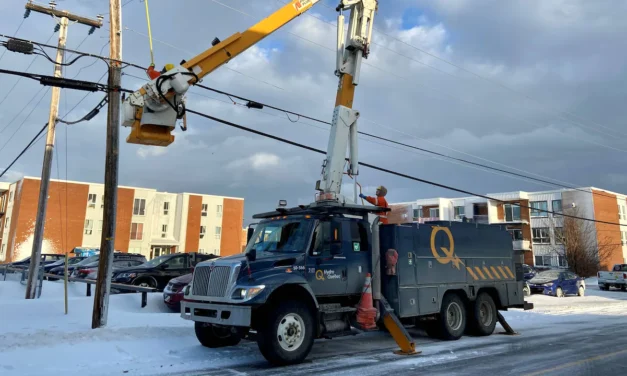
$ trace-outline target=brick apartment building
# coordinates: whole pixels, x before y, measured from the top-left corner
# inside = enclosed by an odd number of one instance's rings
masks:
[[[200,194],[159,192],[153,189],[120,186],[118,190],[115,249],[125,252],[142,253],[149,259],[163,254],[196,251],[224,256],[241,252],[244,239],[242,229],[244,205],[244,199]],[[69,182],[52,180],[50,184],[42,253],[65,253],[76,247],[86,247],[99,248],[102,230],[104,185],[80,182]],[[25,258],[31,254],[40,183],[40,178],[25,177],[15,183],[0,183],[0,262],[8,262]]]
[[[617,263],[627,263],[627,196],[592,187],[573,189],[536,192],[516,192],[491,194],[485,195],[500,201],[495,201],[477,197],[420,199],[412,202],[391,204],[395,214],[389,215],[392,222],[414,222],[421,223],[431,220],[444,220],[461,221],[464,217],[473,222],[489,224],[503,224],[512,235],[514,249],[524,251],[525,262],[530,265],[543,266],[566,266],[566,262],[560,236],[556,236],[556,232],[562,231],[563,217],[558,214],[546,213],[544,210],[562,214],[564,208],[575,209],[579,217],[620,224],[616,225],[592,222],[586,227],[597,244],[602,241],[606,256],[601,267],[605,269]]]

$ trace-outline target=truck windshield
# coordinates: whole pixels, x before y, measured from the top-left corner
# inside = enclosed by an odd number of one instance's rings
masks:
[[[311,234],[313,224],[313,220],[306,220],[300,219],[298,220],[278,220],[259,224],[256,228],[246,248],[246,253],[253,249],[257,252],[304,252]]]

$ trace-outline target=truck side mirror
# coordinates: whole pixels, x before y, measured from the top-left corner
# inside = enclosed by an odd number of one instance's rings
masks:
[[[256,259],[256,249],[253,248],[246,253],[246,257],[249,262],[254,262]]]
[[[248,227],[247,232],[247,245],[248,243],[252,237],[254,232],[254,228],[252,227]]]

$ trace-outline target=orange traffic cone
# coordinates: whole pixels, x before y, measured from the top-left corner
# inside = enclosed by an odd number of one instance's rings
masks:
[[[376,328],[376,324],[375,322],[377,311],[373,306],[373,301],[371,283],[371,275],[372,274],[368,273],[365,280],[364,289],[357,310],[357,322],[363,329],[367,330]]]

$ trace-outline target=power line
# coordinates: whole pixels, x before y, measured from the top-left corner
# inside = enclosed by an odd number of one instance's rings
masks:
[[[27,18],[27,13],[25,13],[25,15],[21,22],[20,23],[16,30],[13,34],[13,35],[17,35],[17,34],[21,28],[24,23],[26,18]],[[4,56],[6,52],[6,50],[4,50],[0,56],[0,62]]]
[[[0,100],[0,107],[4,102],[9,96],[9,95],[15,88],[22,78],[20,77],[9,90],[2,100]],[[31,61],[25,70],[25,72],[27,72],[36,60],[38,56],[35,56]],[[47,43],[51,40],[54,35],[54,31],[46,42]],[[1,35],[0,36],[6,37],[7,36]]]
[[[359,134],[376,139],[435,155],[448,159],[491,170],[496,171],[514,176],[519,177],[554,186],[576,190],[587,193],[591,193],[589,191],[573,186],[561,184],[506,170],[452,156],[427,149],[404,143],[358,130]],[[251,103],[257,103],[263,106],[288,114],[331,126],[330,122],[311,117],[303,114],[291,111],[247,98],[199,84],[193,85],[203,89],[234,98]],[[610,197],[599,192],[594,194]],[[247,104],[242,106],[249,107]],[[295,122],[290,119],[288,120]]]
[[[360,165],[379,171],[404,178],[468,195],[494,201],[505,204],[510,202],[501,200],[462,189],[416,177],[389,169],[363,162],[359,162]],[[277,136],[256,130],[219,118],[187,108],[187,112],[242,130],[279,141],[284,143],[321,154],[327,154],[322,150]],[[621,226],[621,224],[617,223],[576,216],[531,207],[517,204],[519,207],[550,214],[554,214],[558,216],[604,224]]]
[[[0,174],[0,178],[5,175],[5,174],[22,156],[29,148],[37,142],[39,137],[43,134],[47,127],[48,123],[46,123],[41,129],[31,140],[27,145],[18,155]]]
[[[496,109],[495,108],[469,99],[456,96],[424,83],[412,82],[426,87],[433,91],[439,92],[448,97],[457,100],[477,106],[480,105],[492,112],[509,118],[516,121],[527,123],[533,126],[546,126],[546,124],[536,123],[523,118],[514,116],[507,112]],[[623,149],[602,143],[586,138],[581,138],[569,133],[564,134],[579,141],[580,141],[602,147],[608,149],[627,153],[627,149]],[[402,80],[405,82],[411,78],[405,77],[374,65],[366,61],[361,63],[365,65]],[[336,53],[335,49],[316,42],[288,30],[286,33],[300,39],[330,51]],[[255,17],[250,14],[216,0],[210,0],[213,2],[248,17]],[[311,14],[303,13],[307,16],[312,16]],[[315,16],[314,19],[319,20]],[[326,21],[322,20],[323,22],[327,23]]]

